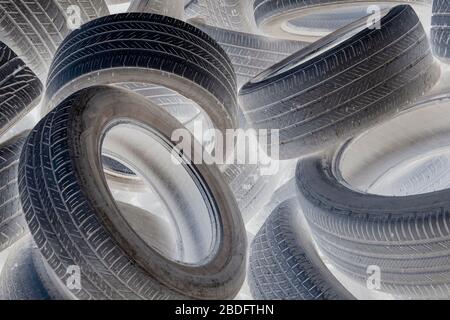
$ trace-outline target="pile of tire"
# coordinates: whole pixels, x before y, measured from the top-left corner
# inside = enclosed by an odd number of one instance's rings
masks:
[[[307,1],[237,0],[132,0],[126,13],[110,14],[108,5],[126,5],[129,1],[13,0],[0,2],[0,138],[33,110],[41,116],[37,124],[0,145],[0,250],[10,251],[0,274],[0,299],[233,299],[240,293],[246,277],[252,296],[258,299],[355,299],[343,278],[365,287],[369,269],[376,267],[381,274],[377,290],[402,298],[445,298],[449,296],[450,262],[447,194],[448,182],[439,173],[449,160],[447,126],[449,95],[426,96],[441,78],[441,68],[434,56],[447,63],[448,40],[447,1],[411,0],[313,0]],[[227,136],[227,129],[250,129],[269,133],[272,160],[282,169],[268,177],[262,173],[263,164],[218,164],[195,160],[223,152],[226,160],[235,151],[218,143],[214,136],[197,135],[198,124]],[[431,45],[425,28],[414,9],[433,7]],[[248,256],[246,224],[257,218],[265,220],[250,245]],[[173,141],[174,132],[184,132],[179,141]],[[275,193],[288,175],[294,177]],[[191,141],[187,150],[179,146]]]

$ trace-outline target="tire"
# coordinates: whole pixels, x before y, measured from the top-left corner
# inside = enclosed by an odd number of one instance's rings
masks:
[[[19,196],[17,171],[18,169],[20,153],[23,145],[26,139],[27,133],[24,133],[7,141],[0,146],[0,183],[2,187],[0,190],[0,252],[8,248],[25,235],[28,231],[21,206]]]
[[[132,0],[129,8],[127,12],[142,12],[158,14],[171,17],[176,19],[183,20],[184,16],[184,0],[173,0],[169,1],[161,0]]]
[[[54,284],[47,273],[46,264],[39,251],[30,237],[25,237],[14,245],[9,253],[0,275],[0,300],[22,301],[55,300],[66,300]]]
[[[259,205],[264,205],[254,200],[260,197],[260,195],[266,191],[271,192],[268,178],[260,175],[259,169],[260,169],[258,165],[248,165],[230,164],[232,165],[227,165],[222,168],[225,179],[228,183],[235,197],[245,223],[251,220],[254,215],[258,213],[259,209]]]
[[[236,128],[238,111],[235,74],[230,61],[226,54],[216,42],[200,30],[181,21],[167,17],[145,13],[126,13],[100,18],[84,25],[65,39],[55,56],[48,79],[44,107],[50,110],[60,102],[77,90],[98,84],[114,84],[128,82],[144,83],[163,86],[174,91],[198,104],[202,110],[211,120],[215,128],[225,133],[227,129]],[[122,54],[116,54],[118,49]]]
[[[0,42],[0,105],[0,135],[4,134],[9,128],[15,124],[40,102],[41,95],[43,88],[42,84],[36,76],[12,50],[4,44]]]
[[[382,10],[393,7],[397,5],[406,4],[417,6],[420,8],[431,6],[431,0],[387,0],[383,1],[371,0],[312,0],[308,1],[296,0],[279,1],[275,0],[254,0],[254,14],[256,23],[263,34],[280,38],[314,42],[327,35],[357,20],[378,12],[377,8]]]
[[[57,48],[64,38],[69,32],[64,14],[54,0],[34,0],[30,1],[18,0],[9,0],[0,2],[0,40],[12,49],[38,77],[42,81],[44,82],[54,54]]]
[[[255,129],[278,129],[280,138],[280,159],[298,158],[316,152],[340,142],[365,129],[394,115],[432,87],[440,77],[440,68],[434,62],[427,38],[415,12],[410,6],[397,6],[381,18],[381,29],[367,29],[365,19],[357,22],[328,36],[277,64],[245,85],[240,92],[240,103],[249,122]],[[333,41],[339,41],[357,31],[359,27],[363,29],[345,41],[333,44]]]
[[[185,5],[185,12],[188,20],[193,19],[208,25],[215,27],[236,31],[250,33],[259,33],[253,17],[251,5],[252,5],[251,0],[193,0]]]
[[[28,236],[17,242],[12,248],[2,269],[0,276],[0,300],[71,300],[73,297],[70,292],[58,278],[42,256],[32,239]],[[155,215],[141,209],[125,203],[118,203],[119,207],[135,218],[145,214],[148,222],[142,226],[151,230],[150,234],[157,247],[163,250],[173,250],[175,246],[173,242],[164,231],[166,222]]]
[[[299,41],[279,40],[262,36],[212,27],[207,25],[193,24],[199,28],[210,36],[220,44],[230,58],[235,70],[237,78],[238,89],[254,77],[276,63],[284,59],[303,48],[308,44]]]
[[[72,293],[79,299],[158,299],[177,298],[222,299],[234,298],[244,281],[246,244],[244,226],[232,194],[215,165],[195,165],[180,157],[181,167],[173,164],[171,158],[180,154],[170,137],[180,125],[174,118],[139,95],[122,89],[104,86],[85,89],[68,98],[46,116],[34,129],[28,139],[21,158],[19,172],[21,201],[33,238],[50,266],[64,283],[67,277],[65,270],[69,264],[79,266],[84,280],[82,289]],[[171,206],[177,229],[183,253],[189,259],[169,258],[148,244],[126,220],[114,201],[105,181],[99,153],[103,149],[113,152],[127,152],[128,161],[149,179],[160,194],[164,195],[164,202]],[[144,132],[151,141],[153,153],[149,152],[148,145],[139,140]],[[125,130],[110,137],[111,125]],[[197,146],[193,146],[194,155],[199,152]],[[130,129],[133,125],[143,129]],[[63,191],[53,192],[53,187]]]
[[[105,1],[103,0],[57,0],[58,3],[62,10],[67,16],[68,12],[68,8],[71,6],[77,6],[80,8],[81,20],[84,23],[96,19],[100,17],[110,15],[109,10]]]
[[[311,255],[319,256],[315,253],[308,252],[299,236],[298,216],[300,213],[295,198],[284,202],[275,209],[251,243],[249,269],[249,285],[253,297],[258,300],[343,300],[352,297],[331,274],[323,263],[312,260]]]
[[[380,290],[402,298],[427,299],[448,298],[450,267],[449,232],[446,228],[449,214],[448,189],[420,190],[422,180],[415,181],[417,188],[396,196],[372,193],[373,180],[379,182],[378,190],[389,191],[389,183],[381,184],[379,177],[391,178],[396,173],[391,168],[403,170],[420,155],[427,157],[450,145],[448,124],[444,119],[450,112],[448,105],[449,98],[438,97],[418,104],[390,121],[375,128],[356,138],[334,152],[307,158],[298,163],[296,178],[298,198],[321,253],[338,269],[361,284],[366,285],[369,266],[380,267]],[[388,139],[394,131],[400,134],[393,139]],[[370,145],[374,140],[379,143]]]
[[[449,42],[450,36],[450,19],[449,15],[450,11],[450,5],[448,1],[442,0],[434,0],[433,3],[432,26],[431,31],[431,43],[435,56],[436,56],[445,63],[450,63],[450,52],[449,48],[450,46]]]

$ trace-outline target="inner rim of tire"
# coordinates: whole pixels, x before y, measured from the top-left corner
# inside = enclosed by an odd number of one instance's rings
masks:
[[[107,171],[104,176],[122,217],[130,227],[146,245],[164,257],[174,262],[190,266],[200,266],[208,263],[215,253],[219,245],[220,231],[218,220],[218,210],[213,197],[195,166],[187,158],[171,153],[174,147],[172,143],[152,129],[136,121],[127,119],[115,121],[104,132],[102,142],[100,147],[101,153],[119,161],[133,172],[145,187],[130,191],[117,188],[112,180],[108,180]]]
[[[394,118],[369,130],[345,144],[337,153],[334,160],[334,171],[337,178],[351,189],[366,193],[387,196],[405,196],[430,193],[447,189],[450,184],[450,174],[447,174],[446,163],[450,161],[450,126],[448,122],[450,115],[450,95],[445,95],[422,99],[409,109],[399,114]],[[436,172],[431,172],[426,169],[431,164]]]

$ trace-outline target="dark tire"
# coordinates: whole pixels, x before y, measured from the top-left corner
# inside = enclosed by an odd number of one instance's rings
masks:
[[[254,0],[254,16],[259,29],[265,34],[280,38],[301,40],[303,41],[314,42],[318,40],[322,37],[343,27],[357,20],[370,15],[374,12],[370,6],[376,6],[381,9],[386,9],[397,5],[406,4],[422,7],[431,7],[431,0],[386,0],[382,1],[372,0],[311,0],[307,1],[299,0],[288,0],[284,1],[270,0]]]
[[[69,32],[66,21],[65,16],[55,0],[34,0],[30,1],[18,0],[9,0],[0,2],[0,40],[10,47],[38,77],[41,81],[45,80],[50,64],[59,45]]]
[[[450,37],[450,3],[445,0],[434,0],[433,3],[432,26],[431,31],[431,42],[434,54],[441,60],[446,63],[450,63],[450,45],[449,41]]]
[[[42,84],[36,76],[12,50],[4,44],[0,42],[0,130],[0,136],[16,123],[40,102],[41,95],[43,88]]]
[[[294,53],[307,46],[307,43],[298,41],[280,40],[252,34],[218,28],[195,23],[193,24],[204,31],[221,45],[230,58],[236,72],[238,88],[239,88],[254,77],[276,63],[284,59]]]
[[[185,11],[187,19],[195,19],[211,26],[236,31],[250,33],[259,33],[259,32],[255,23],[252,11],[252,0],[224,0],[220,1],[202,0],[194,0],[188,2],[185,6]]]
[[[78,299],[146,299],[179,298],[217,299],[233,298],[239,291],[244,279],[246,246],[244,226],[232,194],[215,165],[185,163],[183,167],[170,164],[171,149],[177,150],[170,138],[174,130],[181,124],[168,114],[138,94],[112,87],[93,87],[81,91],[66,99],[37,125],[30,135],[22,155],[19,169],[21,202],[33,237],[42,254],[63,283],[67,277],[65,270],[69,265],[78,265],[81,269],[83,282],[82,289],[73,293]],[[124,218],[107,187],[102,168],[99,151],[105,144],[106,129],[117,119],[139,122],[139,128],[152,128],[163,141],[160,146],[152,144],[153,155],[146,144],[134,143],[132,147],[140,149],[140,153],[129,157],[140,163],[159,165],[151,183],[161,193],[165,187],[170,198],[166,200],[177,209],[178,232],[183,235],[182,240],[191,245],[185,248],[198,256],[209,256],[197,263],[188,265],[171,260],[148,245]],[[180,180],[179,172],[187,174],[193,169],[190,182],[183,179],[183,183],[167,182],[163,173],[169,172]],[[129,134],[120,136],[119,148],[136,140]],[[159,157],[163,147],[170,160],[156,162],[152,157]],[[195,184],[197,198],[189,198],[183,191],[194,191],[187,182]],[[208,210],[203,213],[193,209],[202,204]],[[142,153],[146,160],[138,158]],[[193,151],[199,153],[198,146]]]
[[[0,146],[0,183],[2,187],[0,190],[0,251],[9,247],[26,234],[29,232],[23,214],[20,202],[18,186],[18,173],[19,159],[22,148],[27,136],[27,132],[8,140]]]
[[[184,0],[172,0],[168,1],[164,0],[132,0],[129,8],[127,12],[141,12],[158,14],[182,20],[184,17]]]
[[[319,256],[315,252],[311,253],[305,248],[305,244],[299,235],[298,215],[302,214],[298,207],[295,198],[284,202],[275,209],[256,236],[251,245],[249,267],[249,284],[251,292],[254,298],[260,300],[326,300],[347,299],[351,296],[338,281],[329,272],[323,262],[311,259],[311,255]]]
[[[67,10],[70,6],[74,5],[79,6],[81,15],[82,22],[87,22],[95,19],[100,17],[109,15],[109,10],[105,1],[103,0],[56,0],[65,14],[67,14]]]
[[[236,128],[238,110],[236,94],[236,82],[233,68],[225,52],[215,41],[202,31],[190,25],[175,19],[158,15],[143,13],[126,13],[100,18],[84,25],[79,29],[70,34],[59,48],[49,72],[44,108],[50,109],[79,89],[99,84],[111,84],[127,82],[147,83],[166,87],[197,103],[209,117],[216,128],[224,132],[228,128]]]
[[[450,232],[448,228],[449,210],[449,188],[426,193],[420,193],[420,183],[428,180],[416,180],[412,192],[395,196],[372,193],[370,187],[381,176],[390,177],[396,172],[390,168],[405,168],[420,155],[427,156],[449,146],[448,122],[444,119],[449,115],[448,98],[437,97],[415,106],[386,123],[372,129],[335,151],[323,155],[306,158],[298,163],[296,178],[298,198],[320,251],[332,265],[364,286],[369,279],[368,268],[375,265],[380,268],[380,290],[402,298],[418,298],[423,299],[448,298],[450,271]],[[393,139],[392,132],[399,133]]]
[[[246,116],[252,126],[257,129],[278,129],[280,137],[280,159],[296,158],[316,152],[340,142],[377,123],[390,118],[432,87],[440,77],[440,67],[434,63],[427,37],[414,10],[409,6],[398,6],[386,13],[381,20],[381,29],[367,29],[365,18],[328,36],[270,68],[245,85],[240,92],[240,102]],[[333,45],[333,41],[338,41],[359,29],[363,29],[344,41]],[[315,54],[316,50],[326,50]]]

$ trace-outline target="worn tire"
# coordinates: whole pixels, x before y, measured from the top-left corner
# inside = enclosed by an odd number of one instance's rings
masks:
[[[67,17],[69,7],[74,5],[79,7],[81,16],[81,22],[85,23],[89,21],[100,17],[109,15],[109,10],[105,1],[103,0],[56,0],[64,13]]]
[[[183,20],[184,16],[184,0],[173,0],[169,1],[163,0],[132,0],[129,9],[128,7],[128,12],[141,12],[152,13],[167,16],[181,20]]]
[[[252,0],[194,0],[188,2],[185,6],[186,17],[188,20],[193,19],[203,22],[205,24],[215,27],[236,31],[250,33],[259,33],[258,29],[254,20],[252,9]]]
[[[443,0],[434,0],[433,3],[432,24],[431,33],[431,42],[434,54],[441,60],[446,63],[450,63],[450,45],[449,41],[450,37],[450,2]]]
[[[280,38],[300,40],[310,42],[314,42],[318,40],[322,37],[343,27],[374,12],[370,6],[378,6],[382,9],[404,4],[426,7],[431,6],[431,0],[386,0],[382,1],[372,0],[288,0],[284,1],[270,0],[254,0],[254,14],[256,23],[263,34],[269,35]]]
[[[235,70],[237,77],[237,84],[239,88],[254,77],[276,63],[284,59],[294,53],[307,46],[307,43],[298,41],[280,40],[266,37],[258,35],[223,29],[202,24],[195,23],[193,24],[205,32],[221,45],[230,58]]]
[[[381,29],[368,29],[365,18],[322,39],[272,67],[245,85],[240,92],[240,103],[249,122],[256,129],[278,129],[280,138],[280,159],[287,159],[301,157],[335,144],[369,127],[394,115],[432,87],[440,76],[439,66],[435,64],[424,29],[411,6],[398,6],[386,13],[381,20]],[[330,43],[359,30],[363,29],[350,38],[329,48]]]
[[[28,231],[21,207],[18,186],[18,167],[20,154],[28,132],[22,134],[11,139],[0,146],[0,183],[2,187],[0,191],[0,251],[4,250],[12,245],[19,239],[29,232]]]
[[[0,119],[0,136],[16,123],[40,102],[41,95],[43,88],[42,84],[36,76],[12,50],[0,41]]]
[[[234,198],[216,166],[187,164],[179,168],[174,165],[167,168],[173,171],[191,167],[197,173],[190,178],[196,183],[205,205],[214,208],[207,211],[211,227],[198,229],[198,221],[205,221],[197,211],[185,209],[184,214],[177,216],[185,222],[177,225],[181,232],[189,233],[191,242],[198,238],[195,247],[188,250],[215,249],[206,260],[196,265],[188,265],[167,259],[145,243],[123,218],[107,188],[98,151],[105,135],[105,129],[117,119],[127,119],[137,121],[147,128],[153,128],[170,148],[176,148],[170,140],[173,131],[181,125],[171,116],[138,94],[112,87],[93,87],[81,91],[68,98],[45,117],[35,128],[30,135],[21,157],[19,173],[21,201],[31,233],[41,252],[60,279],[64,281],[67,276],[64,269],[69,265],[79,265],[84,280],[82,289],[73,293],[78,299],[148,299],[181,298],[216,299],[234,298],[244,281],[246,244],[244,227]],[[179,200],[171,204],[182,207],[187,200],[177,190],[170,194]],[[210,247],[201,242],[202,237],[210,232]],[[135,144],[135,148],[146,148],[145,157],[151,157],[145,145]],[[152,184],[168,182],[154,178]],[[176,185],[170,184],[170,190],[179,189]],[[198,199],[194,199],[193,205],[198,206]],[[54,188],[65,191],[53,192]],[[194,234],[193,229],[201,231]]]
[[[64,14],[58,5],[54,0],[34,0],[30,1],[18,0],[9,0],[0,2],[0,40],[10,47],[38,77],[41,81],[45,81],[46,76],[55,52],[64,38],[69,32]]]
[[[127,82],[147,83],[166,87],[197,103],[205,114],[210,118],[215,128],[225,133],[226,129],[237,127],[238,110],[236,92],[236,81],[233,68],[225,52],[215,41],[202,31],[184,22],[163,16],[145,13],[125,13],[101,18],[86,24],[66,38],[56,54],[48,78],[44,107],[49,110],[77,90],[98,84],[113,84]]]
[[[275,209],[256,236],[251,244],[249,265],[249,284],[251,292],[254,298],[260,300],[272,300],[276,299],[287,300],[341,300],[346,299],[351,296],[331,274],[323,263],[311,259],[311,255],[318,255],[304,249],[305,243],[300,239],[297,215],[301,214],[295,199],[291,199],[284,202]]]
[[[402,190],[394,196],[386,194],[389,190],[389,183],[382,189],[383,193],[372,193],[373,181],[379,181],[380,177],[391,178],[396,174],[393,168],[403,169],[420,156],[430,156],[450,147],[449,133],[450,128],[446,119],[450,113],[448,96],[426,100],[405,111],[385,124],[381,124],[332,152],[307,158],[299,162],[296,173],[298,198],[319,248],[330,263],[347,275],[364,285],[368,279],[367,270],[369,266],[379,266],[381,274],[380,290],[402,298],[418,298],[423,299],[448,298],[450,270],[450,233],[447,227],[450,214],[449,189],[427,190],[425,194],[420,191],[420,181],[429,183],[427,179],[414,180],[415,187],[405,194]],[[398,133],[394,138],[392,132]]]
[[[67,298],[61,292],[50,277],[48,271],[46,264],[38,249],[35,245],[31,237],[25,237],[14,245],[9,253],[5,263],[0,274],[0,300],[7,300],[16,301],[20,300],[27,301],[31,300],[35,301],[42,300],[66,300]]]

